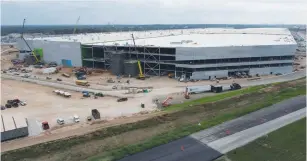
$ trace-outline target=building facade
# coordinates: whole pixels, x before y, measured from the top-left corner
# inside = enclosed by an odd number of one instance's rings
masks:
[[[129,39],[130,33],[124,33],[102,34],[89,38],[79,35],[68,39],[72,39],[77,42],[70,42],[59,37],[52,37],[47,40],[29,40],[28,42],[31,48],[42,48],[44,52],[44,61],[55,61],[60,64],[65,60],[71,61],[73,66],[84,66],[94,68],[101,68],[111,70],[115,75],[128,74],[129,72],[124,72],[125,67],[122,64],[130,63],[131,70],[136,71],[132,67],[137,65],[136,61],[140,61],[142,69],[145,75],[163,76],[172,73],[177,77],[183,76],[188,78],[197,80],[218,78],[242,74],[253,75],[284,74],[292,72],[295,52],[297,48],[297,45],[288,29],[264,29],[202,29],[166,31],[152,31],[148,38],[148,33],[140,32],[134,33],[136,39]],[[21,50],[25,50],[28,47],[20,40],[17,47]],[[87,43],[93,39],[102,40],[102,43],[92,42],[94,43]],[[116,41],[117,36],[121,40]]]

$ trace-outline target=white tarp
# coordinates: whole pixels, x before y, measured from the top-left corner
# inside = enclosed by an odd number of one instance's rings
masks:
[[[48,68],[42,69],[42,73],[45,74],[50,74],[55,73],[56,69],[55,67],[52,67]]]

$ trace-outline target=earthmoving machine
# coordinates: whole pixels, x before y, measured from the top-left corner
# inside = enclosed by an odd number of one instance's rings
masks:
[[[37,57],[35,53],[31,48],[27,42],[23,35],[24,33],[24,27],[26,20],[25,18],[23,21],[22,31],[21,36],[21,38],[25,43],[29,49],[31,53],[31,55],[29,55],[34,57],[36,62],[35,63],[37,64],[42,62],[37,58]]]
[[[167,99],[166,99],[162,102],[162,106],[165,107],[167,107],[171,105],[169,101],[174,98],[170,97],[167,97]]]
[[[168,76],[170,78],[174,78],[175,76],[175,74],[173,73],[169,73]]]
[[[138,74],[137,79],[144,80],[145,80],[146,77],[144,75],[142,71],[141,64],[139,60],[138,61],[139,75]]]

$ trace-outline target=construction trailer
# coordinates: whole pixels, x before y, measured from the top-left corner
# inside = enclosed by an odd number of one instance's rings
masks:
[[[225,78],[223,77],[238,75],[249,75],[253,76],[260,75],[278,74],[279,73],[284,74],[292,72],[295,52],[297,48],[297,44],[288,29],[282,28],[248,28],[244,29],[214,28],[206,28],[204,29],[191,29],[160,31],[133,32],[134,38],[131,38],[131,32],[83,34],[58,37],[37,38],[32,40],[28,40],[29,44],[33,45],[33,48],[43,48],[44,52],[44,59],[49,61],[49,59],[61,63],[61,59],[71,60],[73,66],[84,66],[92,68],[101,68],[109,70],[114,74],[119,75],[136,75],[135,72],[138,68],[136,62],[133,71],[125,70],[125,65],[131,65],[132,62],[140,61],[144,75],[165,76],[172,75],[176,78],[183,76],[189,79],[197,80]],[[129,61],[130,64],[124,64]]]

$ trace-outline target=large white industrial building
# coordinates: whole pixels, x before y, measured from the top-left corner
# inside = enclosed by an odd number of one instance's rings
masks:
[[[236,73],[245,73],[251,75],[283,74],[292,72],[292,67],[297,44],[288,29],[282,28],[252,28],[242,29],[207,28],[203,29],[193,29],[131,32],[103,33],[72,35],[56,36],[52,37],[36,38],[27,41],[32,48],[42,48],[44,53],[44,61],[55,61],[61,64],[63,60],[70,61],[73,66],[85,66],[89,67],[110,69],[115,74],[127,74],[133,71],[125,71],[126,63],[136,67],[135,61],[140,59],[145,74],[162,76],[172,72],[178,77],[183,75],[192,79],[209,79],[230,76]],[[20,50],[29,50],[24,42],[20,40],[18,46]],[[133,34],[135,41],[133,41],[131,33]],[[130,69],[133,70],[135,76],[135,69]]]

